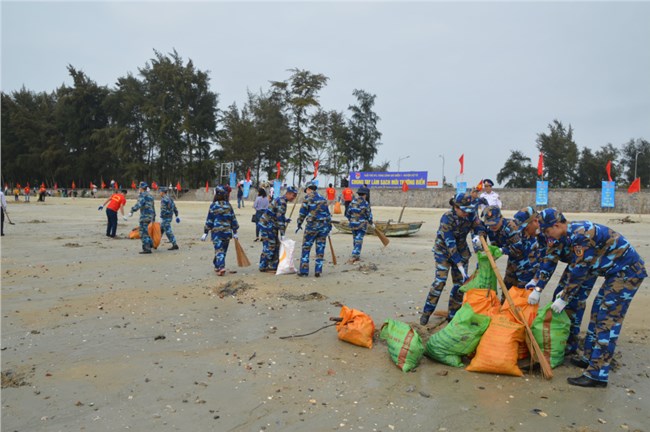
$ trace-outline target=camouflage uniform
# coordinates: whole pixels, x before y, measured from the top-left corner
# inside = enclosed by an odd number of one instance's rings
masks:
[[[352,257],[356,259],[360,257],[364,237],[367,230],[368,224],[372,224],[373,220],[372,212],[369,203],[363,198],[358,196],[353,199],[346,210],[345,216],[348,218],[349,224],[353,234],[353,246]]]
[[[225,269],[225,259],[231,237],[238,232],[239,226],[233,209],[229,201],[223,201],[216,201],[211,204],[204,227],[204,233],[210,232],[215,251],[215,256],[213,260],[214,267],[217,271]]]
[[[156,215],[155,211],[154,200],[150,193],[145,190],[139,194],[137,202],[131,209],[131,214],[139,210],[140,211],[139,224],[139,231],[142,244],[142,248],[144,252],[150,252],[153,246],[153,242],[148,232],[148,227],[149,223],[154,222]]]
[[[582,283],[576,290],[572,298],[567,305],[565,309],[571,321],[570,333],[565,350],[566,354],[571,354],[577,351],[578,347],[578,338],[582,320],[586,306],[586,302],[596,281],[598,276],[594,275],[584,279]],[[571,263],[572,257],[572,251],[569,247],[565,238],[558,240],[549,237],[546,240],[547,245],[545,255],[541,262],[536,276],[537,282],[536,286],[543,290],[557,267],[558,262]],[[571,267],[567,266],[563,272],[557,287],[553,293],[553,301],[558,294],[564,290],[570,274]],[[592,305],[592,315],[601,307],[597,298]]]
[[[485,228],[480,221],[475,213],[471,213],[466,217],[462,218],[452,209],[442,215],[433,250],[436,266],[436,276],[426,299],[422,314],[426,321],[436,308],[439,298],[446,284],[449,271],[451,270],[453,285],[449,296],[448,317],[450,321],[462,304],[462,298],[463,294],[459,289],[463,282],[462,275],[456,266],[461,263],[466,272],[470,256],[470,252],[467,242],[467,236],[472,230],[475,235],[485,232]]]
[[[628,307],[642,281],[647,275],[643,260],[629,242],[620,234],[605,226],[587,221],[567,222],[566,244],[572,251],[572,259],[565,287],[558,297],[567,302],[571,301],[585,281],[595,276],[603,276],[605,280],[598,293],[597,301],[598,309],[592,313],[585,340],[583,360],[589,363],[583,375],[594,380],[608,382],[610,364]]]
[[[504,280],[505,284],[508,288],[513,287],[524,288],[527,283],[533,279],[539,267],[540,260],[544,255],[545,243],[536,236],[529,237],[523,234],[516,221],[512,219],[502,218],[503,223],[500,229],[496,231],[489,230],[487,231],[491,244],[500,247],[503,254],[508,256],[508,260]]]
[[[172,198],[167,195],[169,194],[164,194],[161,199],[161,211],[160,215],[161,219],[161,229],[166,235],[170,242],[174,245],[176,245],[176,239],[172,231],[171,225],[172,219],[174,215],[178,218],[178,210]]]
[[[315,274],[322,274],[323,261],[326,244],[326,239],[331,230],[331,215],[328,208],[326,199],[315,191],[311,195],[306,197],[301,207],[299,217],[296,223],[300,226],[306,219],[306,225],[303,238],[301,262],[299,273],[306,276],[309,272],[309,258],[312,246],[316,243]]]
[[[259,271],[272,270],[276,270],[278,265],[279,253],[279,236],[284,234],[286,228],[287,220],[285,216],[287,208],[287,200],[285,196],[281,196],[276,198],[260,217],[258,222],[260,229],[260,235],[263,245],[263,249],[260,257],[259,266]]]

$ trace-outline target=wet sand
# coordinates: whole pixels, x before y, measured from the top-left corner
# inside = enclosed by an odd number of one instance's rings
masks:
[[[233,244],[227,256],[227,267],[238,272],[218,278],[212,269],[212,243],[199,241],[209,203],[179,201],[182,224],[172,224],[181,250],[168,252],[166,239],[152,255],[139,255],[140,241],[126,239],[129,230],[137,225],[137,215],[128,222],[119,221],[118,240],[105,237],[105,213],[97,211],[100,199],[48,198],[45,203],[9,204],[10,216],[16,225],[5,225],[6,236],[2,238],[2,431],[177,431],[326,431],[330,430],[401,431],[577,431],[650,430],[650,344],[649,284],[646,279],[630,307],[618,345],[617,366],[607,389],[584,389],[567,385],[566,377],[580,375],[580,370],[567,364],[554,370],[555,377],[547,382],[537,372],[520,378],[469,372],[424,359],[414,372],[403,373],[391,362],[385,344],[377,338],[371,350],[338,341],[334,327],[308,336],[282,340],[281,336],[308,333],[331,323],[328,318],[339,314],[341,303],[370,314],[378,329],[388,317],[414,324],[426,341],[428,330],[419,326],[419,313],[433,277],[433,241],[443,209],[405,209],[405,221],[425,221],[421,231],[411,238],[393,238],[386,249],[375,236],[366,237],[360,265],[345,265],[352,248],[352,236],[340,233],[331,235],[339,264],[333,267],[328,247],[323,278],[307,278],[258,273],[256,265],[262,245],[253,241],[252,204],[236,212],[241,226],[240,239],[253,266],[238,269]],[[626,214],[567,214],[571,220],[590,219],[610,226],[626,236],[648,263],[650,256],[650,217],[631,215],[637,223],[619,223]],[[374,207],[375,220],[397,219],[401,208]],[[229,296],[218,294],[226,285],[242,289]],[[541,304],[551,301],[552,289],[544,291]],[[549,287],[554,288],[564,265],[560,266]],[[446,309],[448,287],[439,306]],[[505,270],[504,258],[497,263]]]

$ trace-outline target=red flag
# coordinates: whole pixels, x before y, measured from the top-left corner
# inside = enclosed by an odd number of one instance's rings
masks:
[[[280,178],[281,168],[281,163],[279,162],[276,163],[277,170],[277,174],[276,179],[279,179]]]
[[[54,190],[58,190],[58,183],[55,182],[54,186]]]
[[[610,182],[612,182],[611,171],[611,160],[607,162],[606,169],[609,183]]]
[[[154,190],[158,190],[158,186],[156,182],[154,181],[153,180],[151,187]]]
[[[181,187],[180,180],[179,182],[177,182],[176,189],[179,193],[180,192],[182,188]]]
[[[641,191],[640,177],[637,177],[628,188],[628,194],[637,193]]]
[[[16,186],[16,188],[21,189],[22,187],[20,183],[17,183]]]
[[[117,182],[115,182],[114,185],[114,189],[117,190],[119,189],[119,186]]]
[[[543,175],[543,171],[544,161],[543,153],[540,153],[538,160],[538,166],[537,170],[538,176],[542,176]]]
[[[409,189],[409,187],[407,183],[406,182],[402,182],[402,190],[403,192],[407,192]]]
[[[206,181],[205,188],[205,189],[206,194],[209,190],[209,183],[210,182]]]
[[[93,183],[92,182],[91,180],[89,187],[91,189],[93,189],[95,187]]]
[[[314,177],[312,178],[316,179],[318,175],[319,161],[320,160],[316,160],[314,163]]]
[[[135,190],[136,188],[136,184],[134,180],[133,181],[132,179],[131,188]]]
[[[246,176],[246,181],[249,182],[250,182],[251,170],[252,169],[248,168]]]
[[[74,181],[72,181],[71,187],[73,190],[76,189],[76,185]]]
[[[106,184],[103,180],[103,179],[102,177],[101,184],[101,188],[104,189],[106,188]]]
[[[464,172],[464,155],[463,153],[459,159],[460,165],[460,174],[463,174]]]

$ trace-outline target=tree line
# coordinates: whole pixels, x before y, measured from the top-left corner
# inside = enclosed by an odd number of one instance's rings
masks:
[[[511,154],[497,175],[497,181],[506,187],[519,188],[534,188],[537,180],[542,177],[549,182],[551,188],[602,188],[602,181],[609,180],[606,171],[607,164],[611,162],[610,172],[612,179],[619,185],[630,184],[636,177],[641,177],[641,184],[645,187],[650,186],[650,143],[643,139],[631,139],[619,149],[610,143],[595,151],[587,147],[579,150],[573,138],[573,129],[570,125],[566,128],[560,120],[554,120],[548,127],[548,133],[538,133],[535,146],[543,156],[543,164],[542,176],[538,176],[539,161],[533,161],[519,150],[511,150]]]
[[[276,178],[277,162],[281,163],[281,179],[293,172],[292,184],[313,175],[314,161],[319,160],[319,172],[343,179],[351,169],[368,170],[379,169],[372,166],[382,135],[377,126],[379,118],[373,110],[376,96],[364,90],[355,89],[352,94],[356,101],[344,111],[323,109],[319,101],[319,93],[330,79],[325,75],[295,68],[289,70],[290,76],[283,81],[270,81],[269,88],[255,93],[249,91],[241,109],[234,103],[224,109],[219,108],[219,95],[211,90],[208,72],[197,69],[191,60],[184,62],[176,51],[166,55],[154,50],[154,57],[138,70],[137,77],[131,74],[118,78],[114,88],[98,85],[83,72],[69,64],[67,68],[73,82],[72,86],[63,85],[52,92],[36,92],[23,88],[10,94],[1,93],[2,125],[2,181],[9,184],[26,183],[68,186],[74,181],[78,188],[113,178],[121,185],[130,185],[132,181],[147,180],[165,184],[181,182],[185,187],[197,187],[207,182],[221,181],[221,163],[233,163],[238,179],[243,178],[250,168],[255,180]]]

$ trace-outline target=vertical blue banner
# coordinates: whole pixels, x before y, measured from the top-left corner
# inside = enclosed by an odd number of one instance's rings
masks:
[[[536,190],[536,206],[548,206],[548,181],[537,181]]]
[[[236,177],[236,173],[232,172],[230,174],[230,179],[229,184],[231,188],[236,189],[237,185]]]
[[[456,193],[465,193],[467,190],[467,182],[457,182],[457,186]]]
[[[281,192],[282,181],[278,180],[274,180],[273,186],[274,192],[274,198],[276,198],[280,196]]]
[[[616,184],[614,181],[610,182],[606,181],[602,181],[601,206],[601,207],[606,208],[615,208],[615,192]]]
[[[250,190],[250,187],[252,182],[248,181],[244,181],[243,184],[243,196],[244,198],[248,198]]]

